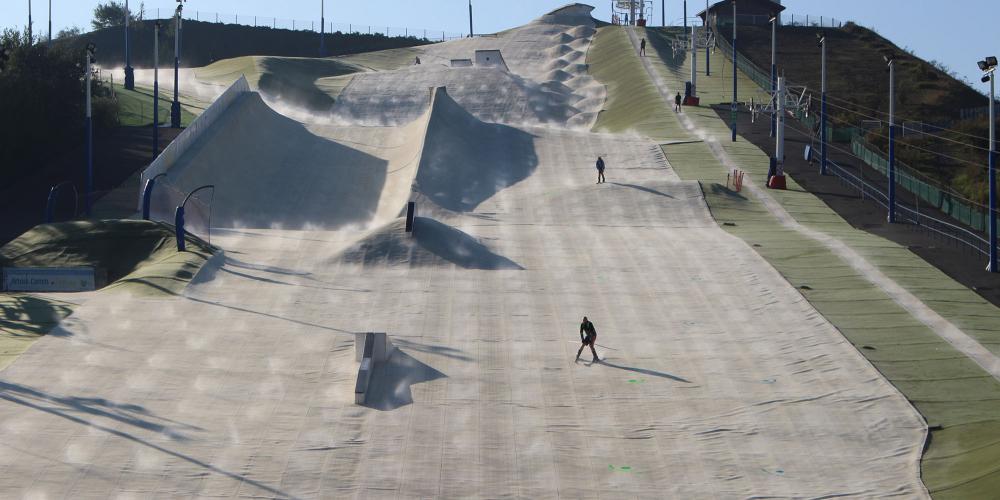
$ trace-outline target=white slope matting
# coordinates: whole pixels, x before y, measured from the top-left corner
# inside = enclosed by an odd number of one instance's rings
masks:
[[[374,226],[369,232],[220,229],[212,239],[228,251],[223,266],[211,269],[181,297],[154,300],[99,293],[0,375],[0,491],[4,497],[87,498],[177,497],[380,498],[478,497],[573,498],[701,498],[925,495],[917,473],[925,425],[907,402],[797,292],[744,243],[720,230],[709,215],[697,184],[678,181],[653,144],[618,136],[529,129],[538,163],[529,176],[465,211],[436,220],[482,245],[484,261],[499,256],[516,265],[489,270],[447,252],[451,240],[423,248],[448,257],[437,260],[380,259],[381,243],[369,246],[365,264],[350,263],[342,252],[386,229]],[[387,331],[399,349],[378,371],[368,407],[353,405],[355,365],[352,331]],[[585,314],[596,323],[601,363],[575,362],[579,321]],[[607,184],[597,186],[592,162],[598,153],[608,158]],[[419,246],[395,231],[382,240]]]

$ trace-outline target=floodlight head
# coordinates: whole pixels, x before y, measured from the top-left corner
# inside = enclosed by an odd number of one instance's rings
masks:
[[[778,14],[772,13],[769,17],[769,22],[772,23],[776,22],[778,18],[777,15]]]
[[[884,60],[886,63],[891,65],[894,61],[895,55],[894,53],[890,51],[885,51],[882,56]]]
[[[91,42],[86,45],[86,51],[87,51],[89,55],[93,56],[95,54],[96,50],[96,45]]]
[[[822,46],[825,42],[825,32],[820,31],[822,32],[817,33],[816,35],[818,42],[817,41],[818,46]]]
[[[987,71],[988,69],[988,65],[986,61],[982,60],[977,62],[978,68],[982,71]]]
[[[991,68],[997,67],[998,65],[998,60],[996,56],[988,56],[990,57],[986,57],[985,61],[987,65]]]
[[[992,74],[988,75],[986,75],[981,78],[981,82],[983,83],[989,83],[992,77]]]

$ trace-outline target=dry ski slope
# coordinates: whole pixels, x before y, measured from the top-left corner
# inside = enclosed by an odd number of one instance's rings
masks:
[[[246,94],[168,176],[180,188],[217,182],[215,241],[227,254],[180,297],[160,300],[99,293],[0,375],[0,497],[13,498],[275,497],[280,498],[404,497],[663,498],[925,496],[917,466],[926,427],[911,407],[801,296],[745,244],[721,231],[708,213],[698,184],[679,181],[656,147],[642,138],[580,132],[593,110],[585,101],[594,82],[561,76],[563,97],[531,108],[537,119],[524,126],[525,104],[515,99],[488,106],[477,89],[435,89],[417,112],[407,103],[396,116],[391,100],[327,120],[296,121],[270,110],[256,94]],[[512,73],[422,64],[446,83],[469,79],[462,71],[478,71],[487,88],[507,86],[510,94],[542,92],[547,67],[570,51],[586,49],[595,29],[586,6],[574,5],[502,35],[496,43],[528,39],[507,58]],[[379,370],[368,406],[353,405],[355,365],[352,331],[387,331],[399,348]],[[352,82],[349,95],[378,99],[425,68],[408,68]],[[598,327],[601,363],[575,362],[578,320],[587,314]],[[413,238],[403,235],[398,212],[409,198],[418,200],[420,217]],[[454,57],[492,41],[455,41],[425,49]],[[592,164],[598,154],[609,160],[608,183],[595,186]]]

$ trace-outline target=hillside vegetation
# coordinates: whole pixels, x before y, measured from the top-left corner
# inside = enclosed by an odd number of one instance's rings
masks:
[[[898,158],[904,163],[922,172],[934,182],[978,203],[986,202],[987,186],[986,179],[988,119],[961,120],[960,109],[987,106],[988,99],[966,83],[957,79],[941,64],[924,60],[868,29],[849,23],[842,29],[782,26],[778,32],[778,70],[793,85],[806,85],[813,96],[813,113],[818,112],[821,71],[820,49],[817,43],[817,34],[825,32],[827,39],[828,110],[834,127],[860,127],[863,120],[882,120],[881,126],[868,127],[864,138],[884,152],[888,149],[889,76],[883,54],[893,53],[896,63],[896,124],[917,122],[953,130],[947,131],[933,130],[938,136],[910,133],[899,137]],[[768,72],[771,62],[771,31],[769,27],[746,26],[739,29],[739,51],[759,67]]]
[[[181,65],[185,67],[201,67],[223,59],[254,55],[301,57],[319,57],[319,35],[312,31],[276,29],[185,20],[183,24]],[[424,45],[430,42],[413,37],[389,37],[379,34],[347,34],[336,32],[326,34],[325,44],[328,57],[389,49]],[[119,26],[99,30],[60,41],[82,49],[89,41],[97,45],[97,60],[104,67],[124,67],[124,43],[123,28]],[[153,67],[153,41],[154,21],[146,20],[130,26],[131,64],[135,68]],[[160,36],[160,63],[165,66],[173,61],[174,35],[173,21],[161,21],[163,25]]]

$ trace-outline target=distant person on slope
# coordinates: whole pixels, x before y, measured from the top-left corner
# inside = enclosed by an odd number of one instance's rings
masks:
[[[599,184],[605,182],[604,169],[605,171],[605,163],[603,159],[599,156],[596,163],[596,167],[598,174],[598,179],[597,183]]]
[[[642,38],[640,44],[640,56],[645,56],[646,42],[645,38]]]
[[[681,110],[682,98],[679,92],[678,92],[675,97],[674,102],[675,100],[675,104],[674,111],[679,113]]]
[[[593,362],[599,361],[595,348],[597,333],[593,323],[589,321],[587,317],[584,317],[580,326],[580,333],[582,344],[576,356],[576,361],[579,361],[579,358],[584,348],[589,346],[593,356]]]

